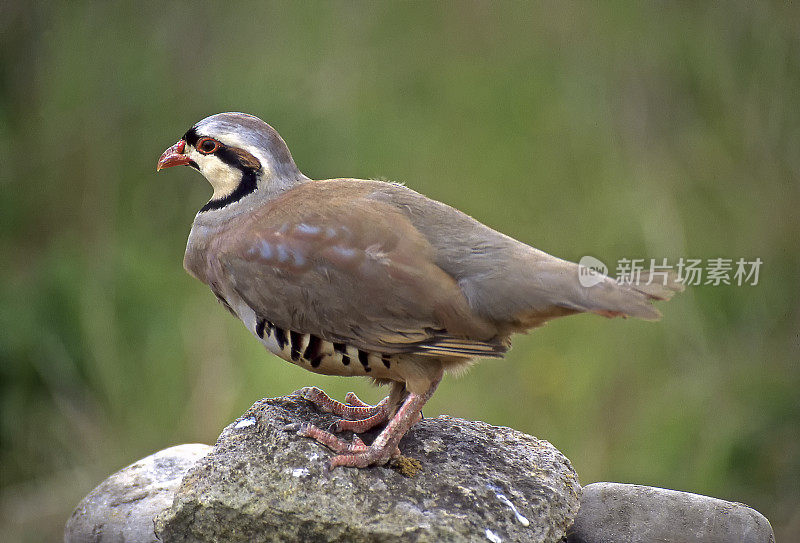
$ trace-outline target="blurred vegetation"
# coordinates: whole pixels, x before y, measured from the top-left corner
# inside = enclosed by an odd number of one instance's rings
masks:
[[[260,397],[281,395],[313,383],[340,397],[350,388],[371,401],[382,395],[363,380],[318,377],[270,356],[180,267],[189,224],[211,192],[204,180],[189,169],[155,175],[155,161],[194,121],[226,109],[251,112],[273,124],[286,139],[300,168],[310,177],[378,177],[401,181],[539,249],[573,260],[589,253],[612,265],[620,258],[739,257],[764,260],[758,286],[699,286],[663,305],[660,324],[582,316],[564,319],[517,340],[508,360],[479,363],[466,377],[446,379],[426,410],[426,417],[444,413],[511,426],[553,442],[572,460],[584,483],[607,480],[662,486],[749,503],[770,518],[780,541],[800,533],[800,282],[798,278],[800,227],[800,11],[759,2],[606,4],[286,2],[270,3],[33,3],[6,0],[0,8],[0,248],[5,256],[0,267],[0,540],[55,541],[76,502],[112,471],[160,449],[183,442],[213,442],[223,427]]]

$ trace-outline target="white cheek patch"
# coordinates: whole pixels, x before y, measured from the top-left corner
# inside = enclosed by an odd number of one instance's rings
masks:
[[[242,177],[242,171],[225,163],[214,155],[204,155],[192,149],[189,154],[190,158],[198,164],[201,172],[211,185],[214,191],[212,199],[217,200],[225,197],[229,195],[237,188],[241,181]]]

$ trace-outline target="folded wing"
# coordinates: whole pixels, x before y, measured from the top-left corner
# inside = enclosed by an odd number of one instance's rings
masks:
[[[410,352],[426,355],[464,357],[500,355],[508,348],[492,324],[473,313],[457,282],[435,263],[435,250],[404,215],[386,204],[358,199],[357,195],[319,194],[322,183],[310,183],[271,203],[248,218],[247,222],[219,236],[210,250],[209,257],[217,263],[216,271],[258,315],[283,328],[315,335],[332,342],[346,343],[360,349],[389,353]]]

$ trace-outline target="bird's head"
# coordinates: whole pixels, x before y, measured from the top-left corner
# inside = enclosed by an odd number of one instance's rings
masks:
[[[306,178],[297,168],[284,141],[272,127],[257,117],[242,113],[220,113],[201,120],[186,132],[182,139],[165,151],[158,160],[156,170],[181,165],[187,165],[198,170],[212,185],[214,192],[212,198],[201,211],[206,211],[226,207],[258,191],[263,191],[266,195],[278,193]]]

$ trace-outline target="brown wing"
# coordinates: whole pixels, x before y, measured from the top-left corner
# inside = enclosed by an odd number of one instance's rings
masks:
[[[521,331],[541,325],[552,319],[581,312],[591,312],[609,317],[626,315],[651,320],[660,317],[659,311],[650,304],[651,300],[665,300],[684,288],[672,278],[667,278],[664,285],[657,281],[648,285],[644,273],[638,285],[619,284],[608,278],[592,286],[583,286],[579,279],[579,266],[536,249],[495,231],[463,213],[442,203],[431,200],[405,187],[384,183],[373,187],[373,199],[393,205],[404,213],[416,228],[433,245],[437,265],[457,281],[473,312],[495,324],[502,334]]]
[[[283,328],[316,335],[330,341],[347,343],[361,349],[385,352],[416,352],[422,354],[462,356],[496,356],[506,349],[493,326],[473,313],[454,279],[435,264],[434,249],[404,215],[388,204],[365,199],[359,193],[359,189],[328,191],[324,182],[313,182],[294,189],[255,212],[246,221],[230,229],[213,243],[209,256],[218,262],[217,270],[257,314]]]

